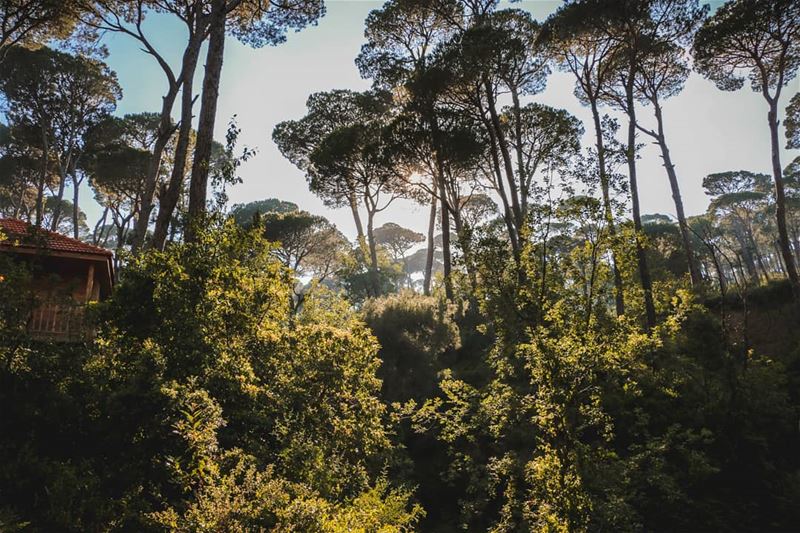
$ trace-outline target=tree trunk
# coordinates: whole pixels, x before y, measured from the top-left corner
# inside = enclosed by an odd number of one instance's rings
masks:
[[[775,263],[777,263],[777,270],[773,266],[773,271],[779,271],[782,275],[786,276],[786,271],[781,259],[780,245],[778,241],[774,241],[773,243],[775,254]],[[770,262],[773,263],[772,259]]]
[[[445,291],[445,295],[448,300],[453,300],[454,295],[451,274],[452,266],[450,248],[450,228],[449,211],[447,208],[443,184],[440,183],[440,198],[441,220],[442,232],[443,272]]]
[[[463,258],[463,262],[471,286],[470,299],[473,300],[477,290],[477,279],[476,270],[473,261],[471,242],[471,228],[465,227],[463,221],[460,210],[457,208],[452,210],[452,217],[459,245],[462,251]]]
[[[197,44],[188,46],[184,54],[182,71],[185,73],[181,89],[182,93],[181,116],[173,166],[167,187],[160,199],[157,217],[152,240],[152,247],[160,250],[164,248],[168,233],[169,225],[183,188],[189,144],[192,128],[192,113],[194,101],[193,92],[193,79],[197,63],[204,29],[198,30]]]
[[[370,276],[373,289],[373,296],[378,297],[382,292],[379,277],[379,269],[377,253],[377,247],[374,235],[374,212],[370,210],[367,214],[367,238],[370,260]]]
[[[14,207],[12,214],[12,218],[16,219],[20,217],[20,214],[22,210],[25,198],[25,191],[26,193],[25,187],[21,186],[19,190],[19,196],[18,203]]]
[[[44,189],[47,178],[48,165],[49,145],[49,141],[46,128],[44,124],[40,123],[42,138],[42,149],[41,166],[39,176],[39,182],[37,185],[36,212],[36,217],[35,226],[40,228],[43,222],[44,208]]]
[[[641,242],[642,228],[638,189],[636,162],[636,118],[633,93],[633,67],[628,73],[628,80],[625,87],[627,112],[629,119],[626,155],[629,173],[630,189],[632,205],[632,215],[635,232],[635,245],[640,281],[643,289],[647,330],[651,330],[656,325],[656,317],[652,291],[652,284],[645,250]]]
[[[741,258],[740,262],[741,264],[743,259],[744,266],[743,273],[746,272],[751,281],[758,283],[759,278],[754,257],[754,252],[747,236],[736,233],[736,239],[741,249]]]
[[[432,105],[427,109],[428,119],[433,138],[436,179],[436,185],[439,191],[439,197],[441,213],[443,268],[443,274],[445,290],[445,295],[447,300],[453,300],[454,294],[451,276],[451,270],[452,266],[450,244],[450,227],[449,212],[446,198],[444,162],[439,148],[440,136],[440,132],[437,118]]]
[[[426,296],[430,294],[433,266],[435,255],[435,227],[437,203],[437,199],[435,195],[432,195],[427,238],[428,249],[426,255],[426,261],[423,285],[423,292]]]
[[[101,217],[96,224],[94,228],[92,239],[92,244],[97,246],[100,242],[100,237],[105,233],[105,225],[107,218],[109,208],[110,207],[106,206]]]
[[[72,177],[74,190],[73,191],[73,206],[72,210],[73,230],[73,236],[75,239],[79,239],[79,197],[80,187],[82,180],[78,180],[75,170],[73,168]]]
[[[367,234],[367,240],[369,249],[370,263],[371,269],[377,272],[378,268],[377,245],[374,236],[374,213],[368,213]]]
[[[624,289],[615,249],[616,245],[616,230],[610,196],[610,186],[606,166],[605,151],[602,127],[596,99],[590,99],[596,138],[595,142],[598,155],[598,163],[603,203],[604,214],[609,233],[610,239],[612,243],[611,249],[614,284],[615,288],[615,305],[617,317],[625,314],[624,293]]]
[[[141,204],[138,215],[134,225],[134,232],[131,244],[132,251],[136,251],[144,244],[152,210],[154,197],[160,171],[163,153],[175,130],[171,117],[172,110],[180,85],[176,82],[172,82],[167,93],[163,98],[158,131],[154,142],[147,174],[141,196]]]
[[[790,245],[786,222],[786,206],[785,195],[780,158],[780,144],[778,138],[777,103],[777,97],[770,104],[768,115],[768,122],[770,130],[772,170],[775,184],[776,216],[780,249],[786,271],[796,300],[800,300],[800,282]]]
[[[196,231],[194,227],[205,214],[210,160],[214,130],[220,81],[223,63],[226,24],[226,0],[213,0],[210,20],[210,36],[206,62],[200,113],[190,183],[187,226],[186,227],[186,242],[193,242]]]
[[[710,250],[713,264],[717,274],[720,291],[723,301],[725,296],[727,287],[727,283],[723,269],[720,263],[714,250],[712,249]]]
[[[365,239],[364,231],[362,223],[358,209],[358,205],[355,198],[355,194],[351,192],[348,197],[349,206],[350,206],[357,232],[357,237],[360,245],[364,245],[364,237]]]
[[[58,191],[56,197],[57,200],[54,206],[52,217],[50,231],[56,232],[58,228],[58,224],[60,221],[62,213],[62,205],[63,197],[65,189],[66,181],[65,177],[62,175],[59,180],[59,184]]]
[[[518,267],[521,260],[521,254],[517,232],[513,216],[503,182],[503,177],[499,159],[497,153],[498,149],[495,134],[490,122],[484,119],[484,125],[489,135],[492,164],[497,181],[497,190],[503,204],[503,218],[506,225],[510,240],[514,257]],[[481,115],[483,111],[481,108]]]
[[[512,108],[514,116],[514,131],[516,146],[517,171],[520,188],[520,192],[521,212],[523,219],[527,216],[529,191],[528,188],[528,177],[526,174],[524,166],[524,159],[522,149],[522,137],[520,113],[520,103],[516,88],[511,88],[512,102]]]
[[[658,130],[658,136],[657,140],[662,153],[662,157],[669,181],[675,206],[683,245],[687,260],[692,287],[696,289],[699,288],[702,282],[698,268],[694,252],[692,248],[688,224],[685,216],[681,193],[675,170],[666,141],[664,132],[662,110],[657,101],[654,104]]]
[[[763,256],[760,249],[757,244],[753,235],[752,231],[748,231],[748,237],[754,253],[755,254],[756,262],[764,277],[766,282],[770,282],[770,277],[767,269],[764,262]]]
[[[511,203],[518,237],[519,236],[524,222],[520,205],[518,189],[513,169],[510,153],[502,128],[496,108],[490,82],[488,78],[484,78],[484,86],[487,97],[487,105],[490,113],[491,121],[502,157],[504,167],[510,189]]]
[[[800,261],[800,232],[798,229],[798,225],[795,224],[793,227],[793,238],[795,257],[796,261]]]

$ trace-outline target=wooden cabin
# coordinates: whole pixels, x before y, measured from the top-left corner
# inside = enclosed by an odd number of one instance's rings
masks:
[[[114,283],[113,256],[111,251],[53,232],[42,229],[20,220],[12,219],[0,219],[0,253],[12,254],[15,258],[28,264],[33,275],[34,307],[28,321],[28,333],[38,340],[65,341],[78,341],[86,338],[90,333],[84,323],[85,307],[90,302],[101,301],[110,295]]]

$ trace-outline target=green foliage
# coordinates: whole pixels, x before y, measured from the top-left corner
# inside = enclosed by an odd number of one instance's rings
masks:
[[[706,21],[695,37],[694,51],[698,69],[717,84],[721,90],[738,90],[749,79],[752,89],[758,92],[780,89],[794,78],[800,65],[800,47],[797,43],[800,36],[800,8],[790,0],[765,1],[761,0],[734,0],[723,5]]]
[[[7,47],[18,45],[32,47],[46,43],[54,39],[66,39],[74,29],[79,20],[83,7],[80,2],[69,0],[6,0],[0,7],[0,56],[5,54]]]
[[[362,308],[364,319],[380,343],[381,367],[378,374],[383,382],[382,396],[388,403],[412,400],[421,401],[434,395],[438,373],[444,366],[443,355],[460,347],[459,331],[454,319],[454,307],[435,298],[405,292],[376,299],[367,300]]]
[[[1,254],[0,259],[0,285],[3,297],[0,301],[0,334],[4,338],[15,338],[24,333],[26,325],[26,319],[35,301],[32,295],[31,285],[32,275],[28,266],[6,254]],[[0,230],[0,240],[5,238]]]
[[[246,531],[283,526],[304,530],[334,531],[362,515],[388,531],[404,531],[422,512],[408,503],[410,493],[380,480],[385,466],[393,462],[394,447],[385,406],[379,399],[377,344],[365,324],[320,311],[325,305],[312,306],[296,321],[289,314],[290,275],[270,254],[270,247],[258,232],[239,229],[233,222],[212,221],[195,243],[175,245],[163,252],[153,251],[132,258],[112,299],[100,305],[96,315],[98,333],[93,345],[35,345],[26,350],[14,336],[3,335],[3,434],[27,435],[0,445],[0,501],[37,530],[135,529],[216,530]],[[23,361],[11,366],[9,354]],[[3,308],[13,317],[18,308]],[[11,288],[2,287],[10,302]]]
[[[405,276],[402,270],[402,265],[395,263],[381,250],[376,250],[377,269],[373,269],[366,257],[369,251],[362,247],[353,250],[342,259],[341,267],[337,275],[349,300],[353,303],[359,305],[369,298],[382,294],[389,294],[396,291]]]
[[[231,215],[240,226],[247,227],[252,222],[257,213],[261,215],[269,213],[283,213],[293,211],[299,209],[296,204],[273,198],[256,201],[245,204],[235,204],[231,209]]]
[[[746,490],[747,481],[736,473],[751,449],[745,442],[765,429],[737,426],[733,420],[759,420],[766,405],[770,405],[771,446],[781,446],[797,406],[789,408],[788,387],[779,384],[759,402],[744,399],[770,374],[777,384],[786,370],[771,360],[751,357],[745,362],[729,351],[712,316],[682,295],[674,301],[670,317],[648,337],[626,322],[584,330],[570,305],[554,305],[547,314],[546,326],[528,328],[522,338],[500,340],[489,356],[491,371],[487,384],[477,386],[446,372],[441,382],[442,396],[430,399],[414,416],[416,431],[433,432],[451,457],[443,475],[458,489],[462,528],[505,531],[672,530],[759,527],[745,514],[721,504],[739,490]],[[746,475],[762,480],[771,476],[770,460],[794,462],[780,484],[794,495],[797,464],[785,454],[761,450],[757,463]],[[778,508],[785,525],[793,519],[780,494],[772,491],[759,502],[761,512]],[[728,448],[730,442],[742,443],[749,451]]]

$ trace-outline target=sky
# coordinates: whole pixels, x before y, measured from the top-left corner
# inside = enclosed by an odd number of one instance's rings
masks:
[[[361,78],[354,61],[363,42],[363,22],[370,11],[381,7],[382,1],[358,0],[326,0],[327,13],[317,25],[289,35],[285,44],[255,50],[232,39],[227,39],[215,134],[218,139],[224,139],[229,120],[235,116],[241,130],[240,145],[257,150],[257,154],[239,168],[243,182],[228,190],[232,205],[273,197],[299,204],[301,209],[325,216],[351,238],[356,232],[348,209],[330,210],[308,190],[304,174],[285,159],[270,138],[274,126],[281,121],[300,118],[306,113],[305,102],[310,93],[335,89],[368,90],[370,82]],[[709,202],[702,189],[702,178],[710,173],[741,169],[770,173],[770,149],[765,100],[748,87],[735,92],[723,92],[701,76],[693,72],[682,93],[664,102],[665,130],[688,216],[704,212]],[[163,73],[152,58],[141,51],[130,37],[110,33],[102,38],[110,53],[106,61],[117,74],[124,93],[115,113],[120,114],[158,110],[166,87]],[[647,142],[639,162],[639,182],[642,213],[674,214],[674,205],[658,148],[641,136],[638,142]],[[585,123],[584,147],[591,143],[591,115],[573,95],[573,80],[570,74],[555,72],[549,77],[546,90],[528,99],[568,111]],[[173,65],[178,65],[185,35],[180,25],[164,17],[155,17],[145,23],[145,30]],[[376,225],[391,221],[424,233],[427,225],[427,208],[405,200],[399,200],[377,216]],[[529,10],[540,22],[561,3],[556,0],[531,0],[514,3],[515,7]],[[781,114],[792,95],[800,90],[800,77],[785,88],[781,104]],[[647,125],[652,114],[649,107],[637,111]],[[782,150],[784,166],[799,153]],[[86,205],[90,221],[96,217],[100,208]],[[197,73],[196,91],[202,86],[202,61]]]

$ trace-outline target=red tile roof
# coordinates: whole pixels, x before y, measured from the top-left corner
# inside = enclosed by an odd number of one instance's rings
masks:
[[[112,252],[103,248],[91,245],[58,233],[35,227],[27,222],[15,219],[0,219],[0,233],[4,234],[0,241],[0,245],[40,248],[50,249],[54,251],[112,256]]]

